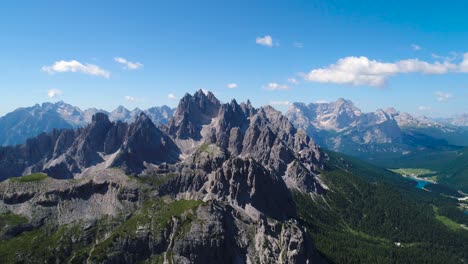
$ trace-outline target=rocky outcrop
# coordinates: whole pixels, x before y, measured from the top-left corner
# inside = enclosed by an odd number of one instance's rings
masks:
[[[220,107],[220,103],[211,92],[204,93],[202,90],[198,90],[193,96],[187,93],[180,101],[173,117],[169,121],[167,125],[167,132],[172,136],[178,139],[186,139],[191,138],[197,140],[201,139],[201,134],[202,126],[210,123],[212,118],[216,116]]]
[[[180,153],[177,147],[172,140],[156,127],[150,119],[146,115],[142,113],[135,122],[129,126],[125,139],[121,147],[116,154],[111,164],[111,167],[120,167],[129,172],[136,173],[141,173],[146,168],[145,163],[159,164],[164,162],[175,163],[179,158]]]
[[[146,164],[156,164],[165,162],[174,163],[179,159],[179,150],[169,137],[159,130],[145,114],[141,113],[138,119],[130,125],[119,122],[111,122],[105,114],[98,113],[93,116],[92,123],[83,129],[73,130],[55,130],[47,134],[42,134],[35,138],[28,140],[26,144],[13,147],[0,148],[0,179],[23,175],[38,172],[44,172],[55,178],[72,178],[78,176],[90,168],[95,166],[106,168],[117,166],[124,168],[129,173],[139,173],[146,168]]]
[[[238,104],[234,99],[229,103],[219,105],[219,101],[214,99],[212,94],[205,95],[202,91],[198,91],[193,97],[188,95],[182,99],[175,116],[169,121],[166,129],[184,154],[191,158],[200,149],[212,144],[218,146],[222,152],[231,157],[240,157],[244,159],[251,159],[259,164],[275,177],[282,178],[300,191],[321,193],[323,190],[314,179],[318,174],[319,170],[323,168],[323,162],[326,157],[306,134],[302,131],[298,131],[281,112],[267,106],[256,110],[249,102]],[[287,173],[288,167],[293,162],[300,163],[305,172],[295,176],[291,171]],[[204,113],[202,118],[191,121],[185,116],[191,113]],[[196,133],[187,133],[195,128]],[[301,179],[306,176],[310,179]],[[191,142],[189,148],[187,142]]]
[[[79,181],[65,181],[48,178],[39,181],[25,182],[8,180],[0,183],[0,212],[8,211],[19,215],[23,215],[35,222],[39,222],[48,221],[52,224],[62,225],[84,220],[95,220],[107,215],[111,215],[115,216],[125,211],[131,211],[135,205],[140,201],[140,194],[136,184],[128,179],[124,173],[118,170],[108,170],[99,173]]]

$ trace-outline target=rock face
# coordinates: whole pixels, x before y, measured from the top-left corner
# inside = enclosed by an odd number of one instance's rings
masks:
[[[128,181],[127,176],[122,172],[114,170],[112,171],[104,171],[77,182],[63,181],[50,178],[40,181],[25,183],[14,181],[7,181],[0,183],[0,191],[2,194],[0,201],[0,212],[8,211],[25,216],[37,223],[47,221],[53,221],[53,224],[63,225],[72,223],[83,220],[93,220],[98,219],[106,215],[116,215],[126,211],[130,211],[133,207],[140,199],[140,195],[137,186],[134,182]]]
[[[379,109],[374,112],[364,113],[354,105],[351,101],[339,98],[336,102],[326,103],[294,103],[288,111],[286,115],[296,127],[301,128],[320,145],[332,150],[363,158],[371,158],[376,155],[389,154],[387,153],[401,154],[434,147],[445,149],[450,147],[445,138],[453,138],[462,134],[459,129],[453,128],[422,118],[416,118],[407,113],[403,113],[391,108],[385,110]],[[459,142],[451,142],[451,144],[455,144]]]
[[[210,91],[206,94],[200,90],[193,95],[187,94],[181,99],[173,118],[170,119],[168,123],[168,133],[172,136],[179,139],[186,139],[191,138],[197,140],[201,138],[200,132],[203,125],[208,124],[211,120],[218,112],[220,105],[220,103]]]
[[[38,104],[32,107],[20,108],[0,118],[0,146],[6,146],[26,143],[27,138],[31,138],[45,132],[50,132],[55,129],[67,129],[84,127],[92,122],[92,117],[97,113],[106,113],[111,121],[120,121],[128,123],[134,122],[140,113],[144,112],[156,125],[165,124],[173,114],[175,110],[166,106],[150,108],[144,111],[137,108],[131,111],[121,106],[111,112],[107,112],[104,110],[99,110],[94,108],[83,110],[77,107],[61,102],[49,103]]]
[[[179,160],[179,150],[172,140],[154,125],[152,121],[143,113],[141,113],[137,120],[129,126],[122,145],[116,154],[111,166],[121,167],[130,172],[139,173],[145,169],[145,163],[159,164],[165,162],[173,163]]]
[[[28,217],[36,225],[32,228],[46,237],[60,237],[50,242],[49,251],[55,254],[43,253],[44,261],[67,262],[71,260],[92,263],[136,263],[144,261],[170,263],[317,263],[321,260],[306,229],[299,223],[292,192],[300,192],[316,198],[326,192],[320,183],[320,172],[328,158],[302,130],[298,130],[281,113],[270,107],[254,108],[249,102],[239,104],[234,100],[223,105],[212,94],[199,91],[192,96],[188,94],[182,99],[174,115],[164,127],[158,128],[144,112],[133,123],[111,122],[106,114],[96,113],[87,127],[75,130],[55,130],[37,137],[20,146],[0,148],[0,176],[5,178],[42,171],[55,178],[75,178],[71,180],[46,179],[35,184],[27,182],[29,176],[8,179],[0,184],[0,212],[7,211]],[[36,257],[33,251],[12,256],[17,261],[27,262]],[[78,254],[73,244],[81,243],[82,249]],[[69,247],[65,242],[70,235],[74,241]],[[76,234],[68,235],[69,230],[80,230]],[[124,173],[131,173],[136,177],[128,177]],[[61,241],[61,245],[55,246],[56,241]]]
[[[320,187],[313,178],[317,175],[325,157],[311,139],[302,132],[296,130],[286,117],[271,107],[256,109],[251,106],[250,102],[239,104],[234,100],[229,103],[221,105],[217,99],[209,92],[206,96],[200,89],[194,96],[186,95],[181,101],[174,116],[168,123],[165,129],[179,146],[182,152],[187,155],[193,155],[196,149],[208,144],[214,144],[227,153],[228,156],[237,156],[244,159],[251,158],[277,177],[285,177],[286,184],[292,184],[303,191],[310,190],[321,191]],[[304,170],[302,174],[296,178],[289,177],[288,168],[291,163],[299,163]],[[300,180],[301,177],[309,177],[309,180]],[[201,118],[194,119],[192,114]],[[302,186],[307,182],[309,186]],[[191,143],[187,147],[187,142]]]
[[[386,143],[390,142],[401,143],[401,132],[397,122],[393,117],[386,112],[380,109],[375,112],[369,113],[363,113],[350,101],[339,98],[336,102],[328,103],[312,103],[308,105],[301,103],[294,103],[287,113],[288,117],[295,126],[302,128],[325,144],[329,135],[320,137],[320,132],[326,131],[338,134],[341,136],[347,136],[354,142],[359,144],[380,143]],[[339,146],[334,146],[333,149],[339,148]]]
[[[36,138],[30,139],[23,145],[0,148],[0,179],[37,172],[44,172],[55,178],[72,178],[83,173],[88,169],[95,166],[106,168],[117,166],[124,168],[130,173],[140,173],[145,167],[145,163],[159,163],[166,162],[173,163],[178,160],[179,150],[169,137],[163,134],[143,112],[135,122],[129,125],[119,122],[112,123],[104,113],[98,113],[93,116],[91,124],[84,128],[76,130],[55,130],[48,134],[42,134]]]

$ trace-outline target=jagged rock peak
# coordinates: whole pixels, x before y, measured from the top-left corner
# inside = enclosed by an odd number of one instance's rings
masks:
[[[92,118],[92,122],[95,123],[101,122],[110,123],[109,117],[105,113],[101,113],[99,112],[95,114],[94,114]]]
[[[150,118],[143,112],[141,112],[138,116],[135,123],[150,123],[154,125],[154,124]]]
[[[198,90],[193,96],[187,93],[180,101],[174,116],[169,121],[167,127],[168,133],[176,138],[185,139],[191,138],[197,140],[201,138],[200,132],[203,125],[210,123],[212,118],[217,116],[221,105],[220,101],[210,92],[205,93],[204,91]]]

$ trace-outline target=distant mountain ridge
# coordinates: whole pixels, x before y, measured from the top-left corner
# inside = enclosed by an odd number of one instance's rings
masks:
[[[355,106],[351,101],[341,98],[334,102],[326,103],[293,103],[286,114],[288,118],[297,128],[301,128],[321,146],[333,150],[369,160],[386,156],[392,156],[405,155],[420,151],[431,150],[444,150],[456,148],[454,145],[466,146],[468,142],[468,131],[462,128],[437,122],[424,117],[420,118],[415,117],[408,113],[400,112],[393,108],[379,109],[373,112],[365,113]]]
[[[83,127],[92,122],[92,117],[97,113],[104,113],[109,116],[110,121],[120,121],[128,123],[134,122],[140,113],[144,112],[154,123],[158,125],[165,124],[172,116],[175,110],[165,105],[160,107],[153,107],[146,110],[141,110],[137,108],[133,110],[129,110],[121,106],[110,112],[94,108],[84,110],[61,101],[56,103],[49,103],[37,104],[31,107],[27,107],[19,108],[12,112],[0,118],[0,146],[14,145],[24,143],[28,139],[36,136],[44,132],[49,132],[55,129],[66,129]]]
[[[468,113],[464,113],[450,118],[441,118],[433,119],[436,121],[447,124],[458,126],[465,127],[468,129]]]

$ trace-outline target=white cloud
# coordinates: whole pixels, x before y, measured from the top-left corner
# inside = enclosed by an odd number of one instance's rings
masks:
[[[135,102],[136,100],[136,98],[131,96],[127,96],[123,97],[126,98],[124,99],[130,102]]]
[[[226,86],[230,89],[234,89],[238,87],[239,86],[235,83],[230,83]]]
[[[298,80],[295,78],[288,78],[287,81],[292,84],[296,85],[299,84]]]
[[[102,69],[95,65],[91,64],[83,64],[75,60],[67,61],[62,60],[56,62],[50,66],[43,66],[41,70],[50,74],[68,72],[79,72],[90,75],[98,76],[106,78],[110,78],[110,73],[107,71]]]
[[[464,73],[468,72],[468,53],[465,53],[464,52],[462,61],[459,66],[459,71]]]
[[[303,43],[299,42],[294,42],[293,45],[295,48],[303,48],[304,47]]]
[[[263,37],[257,37],[256,39],[256,43],[260,45],[271,47],[273,47],[274,43],[273,45],[273,40],[271,36],[269,35],[267,35]]]
[[[411,48],[416,51],[417,51],[421,50],[421,46],[420,46],[416,44],[411,44]]]
[[[177,98],[173,93],[169,93],[168,95],[168,99],[175,100],[177,100]]]
[[[138,62],[131,62],[124,58],[120,57],[117,57],[113,59],[119,63],[124,65],[126,69],[134,70],[137,69],[142,68],[144,65],[142,63]]]
[[[270,105],[277,105],[286,106],[290,105],[290,102],[288,101],[270,101]]]
[[[49,89],[47,93],[47,96],[50,98],[54,98],[59,97],[63,95],[63,91],[62,91],[58,89]]]
[[[439,91],[435,93],[436,99],[437,101],[441,102],[445,102],[453,98],[453,95],[449,93],[446,93]]]
[[[468,71],[468,56],[465,56],[465,60],[459,65],[454,64],[447,61],[430,63],[416,59],[401,60],[394,63],[388,63],[371,60],[364,56],[358,57],[351,56],[340,59],[334,64],[328,66],[328,67],[311,70],[309,73],[305,74],[305,80],[314,82],[329,83],[357,85],[365,85],[379,87],[384,85],[389,77],[399,74],[406,73],[442,74],[453,72],[461,71],[463,63],[466,62],[466,71]]]
[[[431,107],[427,106],[419,106],[418,109],[420,111],[427,111],[431,110]]]
[[[289,90],[290,88],[289,86],[276,83],[270,83],[265,86],[262,87],[268,90]]]

